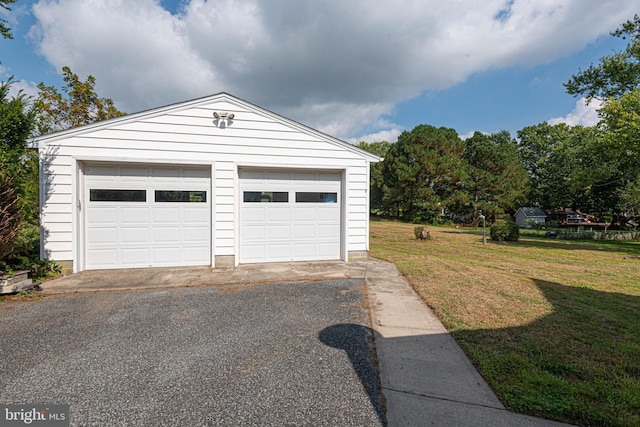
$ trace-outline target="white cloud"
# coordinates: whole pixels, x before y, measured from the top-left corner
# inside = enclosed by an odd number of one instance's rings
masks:
[[[582,98],[577,101],[574,109],[564,117],[557,117],[549,119],[548,124],[553,125],[564,123],[570,126],[574,126],[579,125],[588,127],[596,125],[599,121],[598,110],[602,107],[602,102],[596,99],[592,100],[588,105],[585,98]]]
[[[397,126],[390,129],[383,130],[373,133],[367,134],[352,138],[348,138],[347,141],[353,144],[356,144],[362,141],[369,143],[376,142],[384,141],[391,142],[397,142],[398,136],[403,132],[402,128]]]
[[[397,1],[392,4],[367,0],[308,2],[289,0],[186,0],[177,15],[164,10],[159,0],[40,0],[32,7],[37,21],[31,33],[42,54],[58,71],[64,64],[80,75],[92,74],[97,77],[99,94],[114,99],[121,109],[132,112],[222,91],[228,92],[341,138],[348,138],[361,133],[394,132],[392,127],[367,130],[381,115],[389,113],[397,103],[429,90],[442,90],[463,81],[473,73],[490,69],[546,63],[577,50],[613,29],[636,12],[639,0],[487,0],[483,1],[453,0]]]
[[[15,80],[11,86],[10,91],[10,96],[15,96],[19,94],[22,94],[33,99],[37,98],[38,94],[38,90],[36,84],[32,82],[30,82],[23,80]]]
[[[127,1],[123,0],[60,0],[55,2],[41,1],[32,8],[39,24],[32,29],[32,35],[38,42],[41,54],[58,70],[67,65],[81,77],[91,74],[97,77],[98,91],[101,95],[113,98],[121,109],[132,112],[202,96],[217,90],[223,85],[216,74],[214,66],[201,58],[199,53],[191,48],[190,41],[183,33],[180,20],[165,10],[154,0]]]
[[[35,83],[22,80],[13,80],[9,89],[9,96],[14,97],[20,94],[22,94],[29,97],[36,98],[38,94],[38,90]],[[9,72],[9,68],[0,65],[0,82],[4,83],[9,81],[12,76]]]
[[[460,139],[465,140],[472,137],[477,131],[471,131],[467,133],[459,136]],[[490,135],[490,133],[482,131],[478,131],[481,133],[485,135]]]

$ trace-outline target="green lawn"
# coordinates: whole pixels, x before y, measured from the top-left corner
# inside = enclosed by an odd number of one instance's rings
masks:
[[[640,241],[561,241],[534,235],[521,235],[520,241],[508,243],[489,242],[483,246],[481,230],[429,227],[433,240],[419,241],[415,239],[412,224],[387,221],[371,221],[371,256],[394,262],[455,337],[508,408],[517,412],[588,426],[640,426]]]

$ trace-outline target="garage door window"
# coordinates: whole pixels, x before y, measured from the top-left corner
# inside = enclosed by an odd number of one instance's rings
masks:
[[[185,191],[163,190],[155,190],[155,202],[175,202],[206,203],[206,191]]]
[[[90,201],[103,202],[146,202],[146,190],[129,190],[97,189],[90,189]]]
[[[296,203],[337,203],[337,193],[321,192],[296,192]]]
[[[271,192],[249,191],[245,191],[243,194],[243,198],[244,202],[255,203],[273,203],[287,203],[289,199],[289,195],[288,192]]]

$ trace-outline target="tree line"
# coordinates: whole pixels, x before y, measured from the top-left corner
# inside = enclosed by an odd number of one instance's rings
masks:
[[[620,227],[640,217],[640,18],[636,15],[611,34],[629,41],[624,50],[601,58],[599,63],[577,72],[564,85],[569,95],[604,101],[599,111],[600,122],[594,127],[541,124],[524,127],[513,138],[507,130],[489,135],[478,132],[463,141],[454,129],[423,124],[401,134],[396,142],[360,142],[357,146],[384,158],[382,162],[372,165],[370,203],[372,214],[394,217],[409,221],[434,223],[445,220],[476,221],[481,212],[488,218],[511,216],[520,206],[534,206],[549,210],[564,208],[586,212]]]

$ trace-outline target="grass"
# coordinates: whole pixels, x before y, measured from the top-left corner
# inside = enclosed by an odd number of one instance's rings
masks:
[[[38,300],[44,298],[44,295],[38,293],[30,292],[21,292],[23,291],[13,294],[0,295],[0,302],[4,302],[29,301]]]
[[[426,302],[436,313],[508,408],[517,412],[587,426],[640,426],[640,241],[561,241],[534,235],[522,235],[518,242],[482,244],[481,230],[429,227],[432,240],[415,240],[412,224],[374,220],[371,224],[371,255],[395,263]]]

